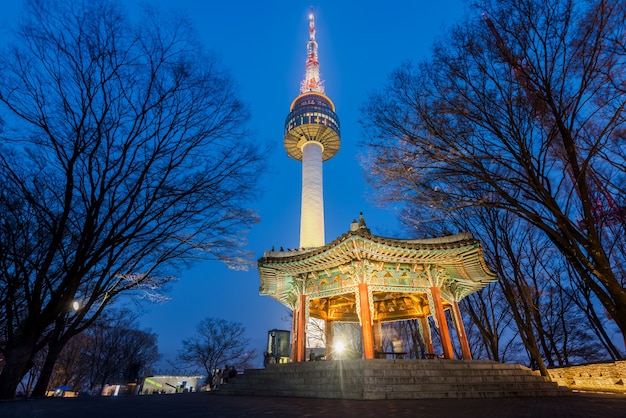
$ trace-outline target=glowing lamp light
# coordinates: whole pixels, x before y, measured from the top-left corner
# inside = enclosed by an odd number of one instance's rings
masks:
[[[80,308],[80,302],[79,302],[75,300],[75,301],[72,302],[72,308],[74,311],[78,311]]]

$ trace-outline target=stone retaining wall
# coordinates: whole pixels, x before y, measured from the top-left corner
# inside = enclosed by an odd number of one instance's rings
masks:
[[[622,361],[610,362],[550,369],[549,371],[551,379],[561,386],[565,386],[573,390],[621,393],[626,393],[625,380],[626,382],[626,361]]]

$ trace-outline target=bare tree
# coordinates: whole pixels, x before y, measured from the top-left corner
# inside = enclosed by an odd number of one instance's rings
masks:
[[[0,379],[0,398],[10,398],[37,353],[47,345],[47,365],[52,364],[69,338],[87,327],[120,294],[136,293],[148,299],[163,298],[158,289],[172,278],[169,272],[197,259],[217,259],[236,267],[245,266],[249,255],[241,249],[245,232],[257,218],[246,206],[254,193],[262,158],[258,144],[251,141],[245,127],[249,114],[238,98],[231,79],[214,59],[203,54],[186,20],[176,17],[164,18],[147,11],[138,23],[130,22],[117,4],[104,0],[86,2],[30,0],[13,46],[2,53],[0,64],[0,106],[5,124],[0,147],[0,339],[5,363]],[[68,316],[68,309],[73,300],[81,301],[81,310]]]
[[[596,327],[589,327],[593,320],[572,299],[571,286],[573,282],[567,274],[563,258],[545,236],[531,226],[508,213],[489,208],[477,208],[464,211],[465,216],[449,217],[448,226],[472,231],[475,237],[483,243],[485,258],[499,278],[498,282],[467,298],[461,306],[471,321],[467,328],[470,334],[474,328],[481,332],[478,348],[484,350],[488,357],[501,361],[514,360],[539,369],[545,374],[548,367],[561,366],[574,363],[603,360],[611,357],[611,353],[601,347],[602,333],[598,333]],[[434,218],[443,216],[434,214]]]
[[[486,257],[500,278],[498,285],[509,305],[509,313],[515,324],[514,329],[523,342],[528,354],[531,366],[540,369],[544,375],[549,367],[560,366],[583,360],[595,360],[607,358],[606,353],[599,349],[597,341],[588,331],[588,324],[583,313],[570,299],[568,294],[563,288],[567,279],[561,276],[563,258],[545,237],[534,228],[506,213],[499,213],[493,210],[482,210],[490,214],[488,218],[478,223],[482,227],[478,235],[487,248]]]
[[[306,333],[306,346],[309,347],[320,347],[318,346],[326,347],[326,334],[325,321],[314,318],[310,318],[307,324]]]
[[[185,366],[192,367],[197,366],[204,370],[210,379],[216,369],[227,365],[242,369],[250,366],[251,362],[257,355],[256,350],[248,348],[250,340],[245,336],[245,327],[240,323],[232,322],[222,319],[209,317],[201,321],[197,326],[195,334],[182,342],[182,347],[178,353],[178,358]]]
[[[363,345],[361,328],[359,323],[349,322],[335,322],[333,325],[333,347],[327,348],[327,359],[330,353],[330,358],[336,359],[341,358],[361,358],[363,351]]]
[[[512,326],[513,318],[510,311],[510,307],[499,286],[491,285],[478,292],[470,295],[461,304],[462,312],[471,320],[466,327],[468,335],[472,335],[475,329],[480,337],[474,339],[475,343],[470,345],[474,358],[486,358],[498,361],[505,361],[512,347],[515,347],[514,341],[518,334]]]
[[[430,61],[417,66],[407,64],[395,72],[383,93],[372,95],[363,112],[370,154],[366,163],[387,198],[433,206],[451,212],[479,206],[507,212],[542,232],[601,303],[622,332],[626,336],[626,293],[624,289],[626,194],[626,167],[623,143],[626,130],[626,101],[624,91],[626,63],[623,36],[626,19],[626,3],[605,0],[580,2],[549,0],[480,0],[471,3],[471,10],[485,13],[470,16],[450,30],[435,47]]]
[[[98,387],[102,390],[106,384],[112,381],[126,383],[137,382],[139,376],[148,374],[153,366],[160,358],[157,346],[157,335],[151,332],[138,329],[137,317],[127,310],[109,312],[102,316],[89,328],[83,333],[89,338],[84,348],[84,362],[79,366],[82,370],[87,372],[90,394]]]
[[[72,336],[63,348],[56,361],[53,372],[48,385],[48,390],[63,386],[68,386],[77,392],[89,387],[89,373],[91,369],[90,359],[88,354],[91,349],[92,338],[85,332]]]
[[[42,367],[46,357],[45,349],[37,353],[32,360],[28,371],[20,382],[18,386],[17,393],[21,396],[26,396],[32,393],[34,387],[41,372]]]
[[[382,334],[381,345],[382,352],[395,352],[393,341],[399,339],[403,344],[403,350],[407,352],[407,358],[426,358],[427,351],[426,344],[420,332],[419,321],[415,319],[383,323],[381,327]]]
[[[598,341],[604,348],[603,352],[606,352],[611,359],[616,360],[621,359],[622,355],[613,340],[615,326],[610,319],[605,315],[602,306],[598,304],[592,291],[568,264],[564,264],[562,271],[570,280],[565,282],[559,279],[556,283],[568,297],[568,300],[575,304],[585,316],[589,325],[589,329],[596,335]]]

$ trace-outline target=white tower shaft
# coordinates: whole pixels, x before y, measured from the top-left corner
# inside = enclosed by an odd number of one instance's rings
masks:
[[[323,147],[319,142],[309,141],[302,144],[302,190],[301,213],[300,238],[300,248],[306,248],[323,246],[325,243],[324,219],[323,184],[322,157]]]

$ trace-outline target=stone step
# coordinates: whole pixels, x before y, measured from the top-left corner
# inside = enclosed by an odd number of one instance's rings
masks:
[[[547,382],[496,382],[490,383],[476,382],[468,383],[456,382],[450,381],[433,384],[434,383],[412,382],[382,382],[378,384],[365,383],[361,386],[366,390],[379,390],[379,388],[390,388],[395,391],[408,390],[436,391],[459,390],[469,390],[478,389],[483,390],[514,389],[531,389],[535,390],[556,388],[554,384]],[[337,383],[327,382],[326,384],[305,382],[301,384],[294,384],[291,382],[279,382],[257,381],[246,382],[238,381],[234,383],[237,388],[276,387],[285,387],[289,388],[306,386],[307,388],[317,390],[329,390],[345,388],[355,386],[353,382]]]
[[[497,383],[502,382],[523,383],[527,382],[531,383],[538,382],[553,384],[548,378],[532,375],[517,375],[513,374],[501,375],[454,375],[450,374],[434,375],[396,376],[389,374],[382,376],[367,376],[354,374],[349,376],[340,376],[337,378],[349,381],[357,379],[366,384],[382,384],[411,383],[434,384],[451,382],[455,382],[468,384],[475,383]],[[328,377],[317,377],[297,376],[286,374],[273,374],[265,376],[246,376],[245,380],[249,382],[277,382],[292,385],[296,385],[305,383],[310,384],[328,384]]]
[[[317,392],[310,390],[239,390],[235,391],[221,389],[220,393],[226,395],[256,396],[273,397],[294,397],[340,399],[377,400],[428,399],[453,398],[489,398],[512,397],[542,397],[565,396],[572,394],[559,389],[549,390],[505,390],[485,391],[481,390],[463,391],[427,392],[423,391],[395,392],[382,391],[378,392],[342,391],[331,391]]]
[[[370,385],[395,384],[445,384],[449,383],[472,384],[489,384],[506,382],[518,384],[537,383],[553,385],[555,383],[544,380],[543,378],[531,376],[508,376],[505,378],[495,376],[487,377],[457,376],[445,376],[421,378],[417,377],[408,378],[404,377],[376,377],[352,376],[336,377],[336,379],[326,379],[318,378],[312,379],[283,377],[277,376],[269,378],[240,376],[244,378],[233,381],[238,384],[251,383],[272,383],[292,385],[306,384],[313,385],[327,385],[333,382],[342,383],[358,383]]]
[[[374,385],[391,384],[443,384],[450,383],[475,384],[483,384],[507,382],[514,383],[534,383],[538,382],[552,384],[542,378],[531,376],[464,376],[410,377],[397,377],[393,376],[379,377],[354,375],[352,376],[337,376],[336,379],[342,382],[358,382],[364,384]],[[319,378],[309,379],[302,377],[297,378],[285,376],[277,376],[272,378],[250,379],[251,382],[273,382],[290,385],[309,384],[328,384],[328,379]]]
[[[405,360],[404,364],[400,363],[395,367],[391,368],[387,367],[372,367],[366,369],[342,366],[343,361],[336,361],[305,363],[301,363],[302,367],[294,367],[294,364],[288,365],[273,365],[266,369],[254,369],[245,371],[248,374],[261,374],[265,375],[273,371],[282,375],[293,374],[297,376],[304,376],[313,377],[324,376],[329,372],[350,372],[348,373],[362,372],[373,375],[382,375],[390,373],[397,375],[440,375],[444,370],[446,374],[465,375],[470,368],[473,374],[525,374],[534,375],[536,374],[528,369],[516,367],[495,367],[492,365],[485,367],[481,366],[474,368],[466,364],[458,365],[452,364],[448,367],[444,367],[436,364],[431,367],[427,365],[413,365],[411,360]]]
[[[265,369],[249,369],[232,382],[222,387],[220,393],[229,394],[268,396],[286,396],[353,399],[409,399],[432,398],[472,398],[514,396],[557,396],[571,394],[569,390],[560,387],[546,378],[541,376],[522,366],[483,361],[425,360],[343,360],[271,365]]]

